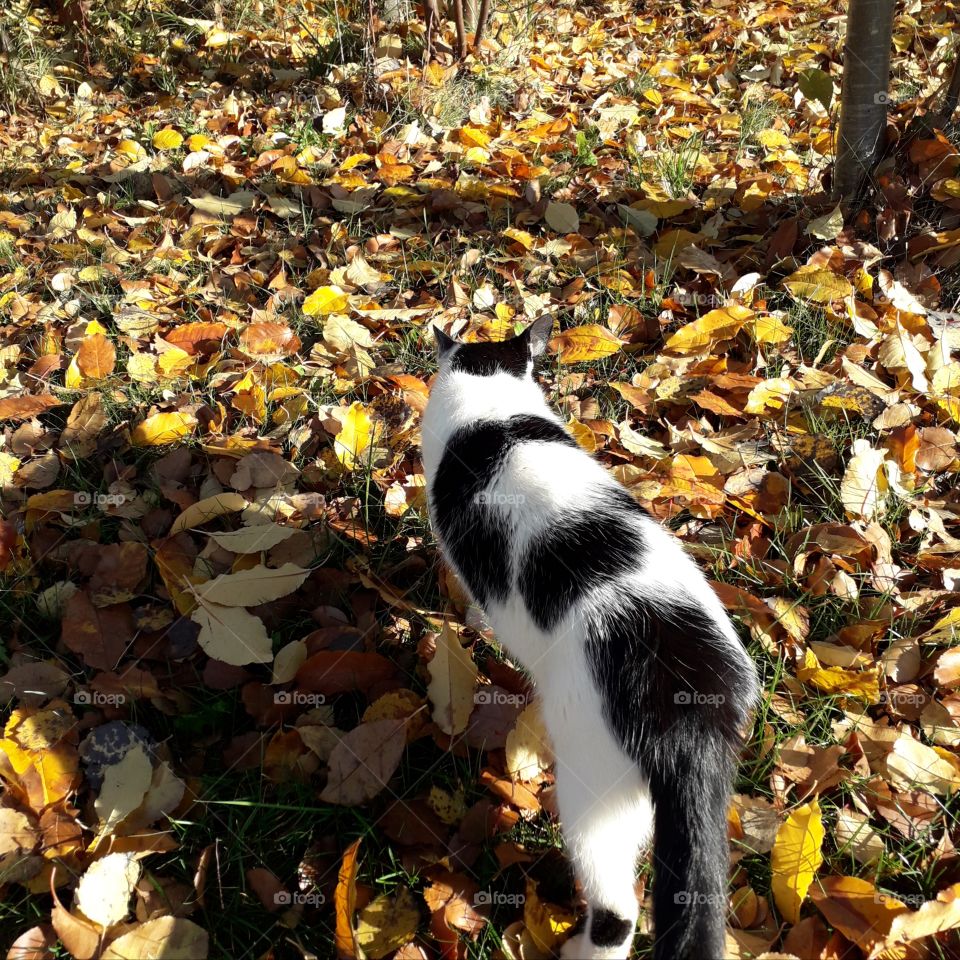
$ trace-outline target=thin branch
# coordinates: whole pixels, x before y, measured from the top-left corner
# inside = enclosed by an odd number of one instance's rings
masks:
[[[479,54],[486,24],[490,11],[490,0],[482,0],[477,19],[477,23],[475,33],[474,46],[478,56]]]
[[[457,33],[458,45],[458,58],[461,62],[466,58],[467,50],[466,34],[464,24],[463,0],[452,0]]]

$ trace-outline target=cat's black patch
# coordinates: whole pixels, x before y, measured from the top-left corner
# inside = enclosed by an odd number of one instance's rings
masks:
[[[598,947],[611,947],[616,946],[624,942],[632,931],[632,925],[630,921],[607,909],[600,908],[594,911],[591,921],[589,935],[593,944]]]
[[[452,357],[451,369],[478,376],[492,376],[503,371],[519,378],[526,377],[529,362],[531,358],[530,354],[528,338],[522,335],[502,342],[460,344]]]
[[[726,836],[726,812],[740,732],[752,705],[753,687],[747,666],[720,632],[709,613],[681,594],[664,603],[661,598],[631,598],[592,627],[587,642],[588,660],[601,693],[607,718],[621,745],[647,775],[656,812],[653,888],[656,960],[723,957],[729,857]]]
[[[556,442],[575,447],[577,442],[559,424],[542,416],[525,414],[519,414],[511,417],[506,422],[506,431],[511,444],[525,441],[546,442]]]
[[[536,415],[518,415],[503,421],[483,421],[455,432],[448,442],[433,485],[432,500],[435,522],[447,550],[474,597],[483,605],[491,599],[505,601],[512,580],[507,526],[504,511],[495,504],[487,503],[481,494],[492,481],[511,448],[521,442],[556,442],[575,445],[575,441],[555,422]]]
[[[551,529],[540,534],[531,541],[522,559],[518,586],[528,612],[541,629],[550,630],[565,616],[570,607],[591,590],[640,565],[644,555],[644,544],[634,524],[626,522],[620,508],[625,505],[618,503],[600,506],[588,511],[560,515]],[[623,496],[638,511],[642,510],[624,490]]]
[[[438,469],[432,496],[434,517],[447,550],[474,597],[483,605],[492,599],[505,600],[508,591],[510,576],[507,531],[502,517],[479,500],[481,491],[489,484],[500,465],[510,442],[504,423],[489,421],[456,431],[450,439]]]

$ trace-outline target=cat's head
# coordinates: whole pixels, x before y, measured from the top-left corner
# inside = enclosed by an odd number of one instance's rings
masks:
[[[511,339],[498,342],[464,343],[452,339],[438,327],[434,327],[441,373],[456,371],[476,376],[487,377],[505,373],[520,379],[532,377],[533,360],[544,352],[553,326],[553,317],[546,315],[537,319],[521,333]]]

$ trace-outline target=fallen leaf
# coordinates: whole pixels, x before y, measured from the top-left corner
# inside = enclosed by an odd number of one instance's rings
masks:
[[[179,412],[173,413],[158,413],[148,418],[136,426],[131,435],[131,440],[135,446],[155,446],[171,444],[182,438],[191,435],[197,425],[197,419],[191,414]]]
[[[550,340],[551,348],[557,352],[558,359],[563,363],[593,362],[612,355],[621,349],[622,343],[615,335],[606,328],[596,324],[589,324],[562,331]]]
[[[461,733],[465,730],[475,704],[474,696],[478,671],[469,651],[461,646],[458,637],[446,621],[437,637],[436,651],[427,668],[431,677],[427,692],[432,705],[432,717],[443,732],[451,736]]]
[[[211,602],[204,596],[197,595],[197,606],[191,614],[191,619],[201,627],[196,640],[207,655],[225,663],[240,666],[252,663],[267,663],[273,659],[272,643],[263,621],[239,606],[225,606]]]
[[[792,923],[799,921],[801,906],[822,862],[821,847],[825,834],[818,802],[814,800],[809,803],[793,809],[779,829],[771,853],[771,868],[772,872],[771,889],[778,909],[785,919]]]
[[[99,836],[103,837],[112,833],[119,824],[142,803],[152,781],[153,769],[150,760],[140,743],[130,748],[119,762],[107,765],[104,771],[103,784],[94,805],[100,819]]]
[[[329,764],[330,770],[327,784],[320,795],[321,801],[346,806],[355,806],[366,802],[381,792],[398,766],[406,744],[406,720],[385,719],[360,724],[341,738],[330,757]]]
[[[544,214],[544,218],[550,228],[559,233],[566,234],[577,233],[580,228],[579,217],[575,209],[570,203],[551,201],[547,206]]]
[[[420,922],[420,914],[414,896],[408,888],[400,887],[396,892],[379,896],[360,911],[357,920],[355,937],[357,944],[365,956],[377,960],[398,949],[413,939]]]
[[[130,899],[140,875],[140,867],[132,853],[111,853],[91,864],[80,879],[75,894],[75,905],[88,918],[106,929],[122,921],[128,915]],[[143,756],[142,748],[138,748]]]
[[[162,916],[142,923],[109,944],[99,960],[207,960],[209,948],[207,932],[190,920],[182,917]]]

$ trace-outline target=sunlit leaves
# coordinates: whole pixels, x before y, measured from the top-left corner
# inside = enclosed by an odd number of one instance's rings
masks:
[[[154,414],[136,426],[132,433],[132,441],[135,445],[144,446],[156,446],[172,444],[193,433],[197,424],[197,420],[192,414],[177,412]]]
[[[818,803],[813,801],[792,811],[779,829],[771,853],[772,891],[779,910],[787,920],[794,923],[799,920],[802,903],[822,862],[821,847],[825,834]]]
[[[335,313],[342,313],[348,307],[349,297],[337,286],[324,286],[318,288],[308,295],[301,307],[304,314],[311,317],[316,316],[325,316]]]
[[[617,353],[621,347],[621,341],[606,328],[595,324],[589,324],[562,331],[551,339],[551,347],[557,351],[558,359],[564,363],[572,363],[596,361]]]

